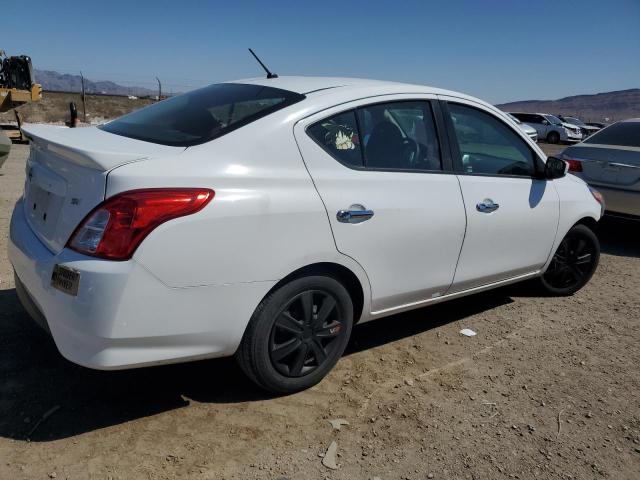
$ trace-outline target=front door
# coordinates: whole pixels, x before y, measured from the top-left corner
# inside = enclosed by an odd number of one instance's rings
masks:
[[[394,100],[373,104],[366,100],[331,109],[301,121],[295,126],[295,135],[305,163],[325,205],[338,250],[356,260],[366,271],[371,285],[373,314],[379,314],[443,295],[452,283],[465,229],[465,212],[457,177],[443,171],[443,160],[450,162],[449,158],[442,150],[442,117],[429,100],[393,96]]]
[[[513,129],[499,117],[482,106],[466,101],[450,98],[444,108],[451,133],[454,162],[463,195],[467,217],[467,230],[451,293],[536,272],[546,263],[555,238],[559,216],[559,198],[552,182],[541,178],[539,174],[544,164],[524,134]]]

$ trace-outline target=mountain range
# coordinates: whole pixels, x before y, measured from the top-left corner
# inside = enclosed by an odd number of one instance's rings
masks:
[[[584,121],[609,122],[630,118],[640,117],[640,88],[586,95],[571,96],[555,100],[529,100],[506,103],[496,106],[504,111],[530,113],[545,113],[565,115],[578,117]]]
[[[34,72],[36,82],[42,85],[43,89],[47,91],[80,92],[82,87],[81,75],[62,74],[55,71],[47,70],[40,70],[36,69]],[[111,81],[93,81],[85,78],[85,92],[95,94],[124,95],[145,96],[158,94],[158,90],[133,86],[131,87],[123,86]]]

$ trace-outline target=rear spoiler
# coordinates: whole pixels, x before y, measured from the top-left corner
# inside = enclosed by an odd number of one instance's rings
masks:
[[[122,165],[156,156],[179,153],[185,149],[181,147],[173,147],[145,142],[116,135],[106,132],[96,127],[74,128],[53,125],[27,124],[22,127],[23,135],[30,140],[37,149],[47,151],[72,163],[94,170],[107,171]]]

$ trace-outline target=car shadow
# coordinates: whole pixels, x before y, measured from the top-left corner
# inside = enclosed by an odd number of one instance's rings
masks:
[[[3,343],[0,355],[0,436],[17,440],[41,442],[65,438],[188,406],[190,400],[220,404],[244,402],[272,398],[245,378],[233,359],[226,358],[123,371],[96,371],[78,366],[64,359],[58,352],[52,339],[33,323],[19,303],[15,289],[0,290],[0,337]],[[497,290],[389,317],[355,327],[345,355],[349,355],[426,331],[512,301],[504,292]],[[44,414],[47,418],[35,427]]]
[[[640,220],[632,220],[609,216],[605,215],[597,225],[596,232],[601,244],[601,249],[602,253],[619,256],[640,258]]]

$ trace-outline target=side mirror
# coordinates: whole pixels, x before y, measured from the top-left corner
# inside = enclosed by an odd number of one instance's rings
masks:
[[[564,161],[558,158],[552,156],[547,158],[545,165],[544,171],[544,175],[546,179],[551,179],[562,178],[567,174],[569,165]]]
[[[546,120],[542,120],[541,124],[542,123],[544,125],[549,125],[549,122]]]

